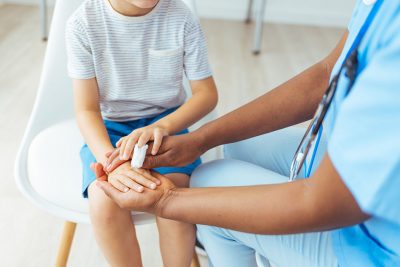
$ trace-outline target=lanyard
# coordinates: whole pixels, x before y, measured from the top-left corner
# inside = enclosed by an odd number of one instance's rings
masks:
[[[338,81],[343,71],[344,71],[349,80],[348,86],[346,92],[346,97],[351,89],[356,78],[358,67],[358,48],[362,40],[379,10],[384,0],[378,0],[375,4],[354,40],[344,59],[342,64],[337,74],[332,79],[318,107],[315,115],[300,143],[296,151],[290,167],[290,174],[289,181],[293,181],[298,175],[303,164],[305,168],[305,176],[308,177],[311,172],[312,167],[322,132],[322,123],[333,99],[338,85]],[[313,150],[312,157],[308,171],[305,162],[308,153],[316,138],[317,138],[317,142]]]
[[[351,53],[357,49],[366,33],[372,23],[372,22],[379,10],[383,2],[383,0],[377,0],[372,9],[361,28],[351,46],[347,53],[343,63],[342,66],[342,69],[346,60],[346,59],[350,57]]]
[[[349,80],[349,84],[345,93],[345,96],[347,96],[351,90],[353,85],[356,78],[358,67],[358,49],[363,38],[368,30],[380,8],[383,3],[383,0],[377,0],[372,9],[358,33],[353,42],[345,57],[341,67],[339,71],[338,76],[340,76],[343,69],[345,69],[345,73]]]

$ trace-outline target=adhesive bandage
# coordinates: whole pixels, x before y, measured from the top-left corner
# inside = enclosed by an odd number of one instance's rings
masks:
[[[134,168],[141,168],[145,159],[147,148],[148,150],[148,145],[146,145],[140,148],[139,149],[138,144],[136,144],[134,148],[133,157],[132,156],[131,167]]]

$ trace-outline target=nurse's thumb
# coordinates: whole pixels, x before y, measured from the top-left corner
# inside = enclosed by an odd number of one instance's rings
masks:
[[[147,155],[145,158],[145,160],[142,167],[146,169],[151,169],[159,167],[169,166],[168,161],[169,157],[164,154],[160,154],[162,155],[154,155],[156,156],[151,155]]]

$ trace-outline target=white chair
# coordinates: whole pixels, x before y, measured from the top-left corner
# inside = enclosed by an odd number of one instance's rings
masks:
[[[73,108],[72,85],[66,69],[67,62],[64,37],[65,23],[70,14],[78,7],[82,0],[57,0],[55,8],[39,88],[32,113],[17,156],[15,167],[15,176],[18,187],[25,197],[40,208],[66,220],[55,266],[66,266],[67,261],[74,234],[76,223],[90,223],[88,212],[88,203],[81,195],[81,165],[79,157],[79,150],[84,143],[74,119]],[[146,213],[132,213],[136,225],[150,223],[154,223],[154,216]],[[215,158],[217,152],[211,150],[205,158]],[[202,120],[204,121],[216,116],[213,114]]]

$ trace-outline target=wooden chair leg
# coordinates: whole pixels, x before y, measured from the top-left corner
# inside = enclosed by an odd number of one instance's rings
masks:
[[[75,232],[76,227],[76,223],[68,221],[67,220],[64,224],[62,233],[61,240],[58,251],[57,259],[56,260],[55,267],[66,267],[73,239]]]
[[[194,252],[192,261],[191,266],[192,267],[200,267],[199,259],[197,254],[198,253]]]

